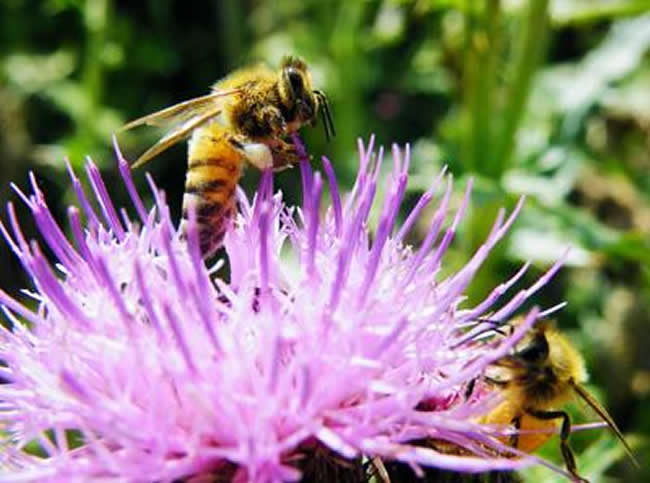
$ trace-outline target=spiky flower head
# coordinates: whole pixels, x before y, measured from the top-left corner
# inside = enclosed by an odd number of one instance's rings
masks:
[[[303,206],[287,207],[280,193],[273,193],[271,173],[265,173],[252,200],[238,193],[240,213],[225,242],[230,281],[222,279],[221,261],[207,268],[199,252],[191,212],[187,241],[177,233],[162,192],[149,180],[156,204],[148,210],[136,191],[127,164],[117,150],[119,167],[135,210],[115,208],[96,166],[89,160],[86,169],[94,200],[87,197],[76,174],[69,169],[81,209],[69,208],[69,239],[54,219],[32,175],[32,194],[21,194],[56,261],[51,264],[39,242],[26,240],[11,204],[2,233],[34,283],[26,294],[36,302],[36,310],[0,291],[7,326],[0,333],[0,373],[7,383],[0,386],[0,422],[4,436],[0,481],[166,481],[214,478],[218,481],[298,481],[318,455],[361,468],[374,458],[466,472],[519,468],[532,460],[501,456],[497,430],[475,422],[491,403],[489,395],[464,397],[466,387],[491,362],[507,353],[540,314],[534,310],[510,337],[502,337],[486,351],[485,345],[468,343],[468,327],[489,310],[492,321],[505,319],[557,272],[559,262],[531,286],[504,300],[506,293],[525,272],[526,265],[474,307],[461,308],[468,285],[494,245],[502,239],[521,207],[521,202],[507,218],[501,211],[488,237],[464,267],[446,278],[441,275],[443,257],[469,204],[470,186],[447,228],[452,187],[451,177],[441,173],[400,225],[397,221],[408,180],[409,150],[393,147],[383,202],[375,199],[384,153],[374,153],[373,142],[359,146],[360,167],[353,189],[343,201],[329,160],[323,159],[325,178],[302,162]],[[421,247],[411,247],[403,240],[435,196],[438,204]],[[368,219],[373,204],[380,203],[377,230],[371,235]],[[330,189],[331,205],[323,207],[324,184]],[[442,451],[429,441],[442,441],[455,450]]]

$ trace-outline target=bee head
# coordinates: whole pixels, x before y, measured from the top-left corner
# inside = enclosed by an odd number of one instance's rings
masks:
[[[335,135],[330,109],[325,94],[321,91],[312,89],[311,74],[305,62],[297,57],[286,56],[283,60],[281,66],[279,88],[280,99],[286,115],[287,123],[296,122],[300,125],[307,124],[315,125],[318,110],[320,110],[326,134],[328,140]]]
[[[512,354],[507,355],[496,361],[495,365],[508,368],[515,373],[518,372],[526,373],[535,370],[540,370],[547,366],[549,362],[550,348],[546,333],[542,328],[538,327],[531,330],[530,336],[525,339],[521,347],[518,347]]]
[[[529,365],[539,365],[545,363],[549,356],[549,344],[544,331],[534,331],[534,333],[528,344],[527,344],[513,355],[523,363]]]

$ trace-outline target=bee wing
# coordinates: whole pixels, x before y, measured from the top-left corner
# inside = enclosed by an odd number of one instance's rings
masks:
[[[141,117],[126,124],[119,129],[118,132],[125,131],[141,125],[146,125],[161,126],[180,123],[185,121],[190,118],[201,115],[208,110],[212,110],[215,105],[215,101],[219,98],[229,96],[240,93],[242,89],[228,89],[230,90],[215,91],[210,94],[185,101],[148,115]]]
[[[221,111],[221,107],[218,105],[193,117],[171,130],[166,134],[155,144],[146,151],[133,163],[132,168],[136,168],[141,166],[160,153],[175,144],[187,137],[192,131],[212,118],[218,115]]]
[[[634,464],[639,468],[640,466],[632,452],[632,450],[626,441],[622,433],[608,412],[588,391],[578,384],[572,381],[572,387],[576,392],[607,424],[612,430],[621,442],[623,445],[627,454]]]

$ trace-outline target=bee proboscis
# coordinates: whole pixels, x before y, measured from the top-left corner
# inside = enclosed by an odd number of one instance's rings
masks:
[[[328,100],[323,91],[312,88],[311,74],[305,62],[298,58],[288,56],[283,59],[279,70],[275,72],[262,64],[236,70],[213,86],[210,94],[185,101],[128,123],[120,129],[125,130],[143,125],[172,126],[160,140],[141,155],[131,167],[141,166],[171,146],[189,137],[187,173],[183,201],[183,218],[187,218],[191,204],[195,207],[200,247],[203,256],[207,258],[219,248],[235,212],[235,191],[245,163],[249,163],[261,170],[269,169],[280,170],[295,164],[299,159],[295,146],[288,137],[306,124],[314,125],[320,112],[327,139],[336,136]],[[184,219],[181,230],[186,226]]]

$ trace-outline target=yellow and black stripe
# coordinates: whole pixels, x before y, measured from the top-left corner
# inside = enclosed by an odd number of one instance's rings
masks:
[[[216,252],[221,245],[226,232],[236,211],[235,202],[235,190],[241,176],[245,158],[241,145],[225,127],[215,121],[195,130],[189,143],[188,156],[188,167],[183,200],[183,219],[187,218],[190,204],[195,205],[201,253],[207,258]]]

